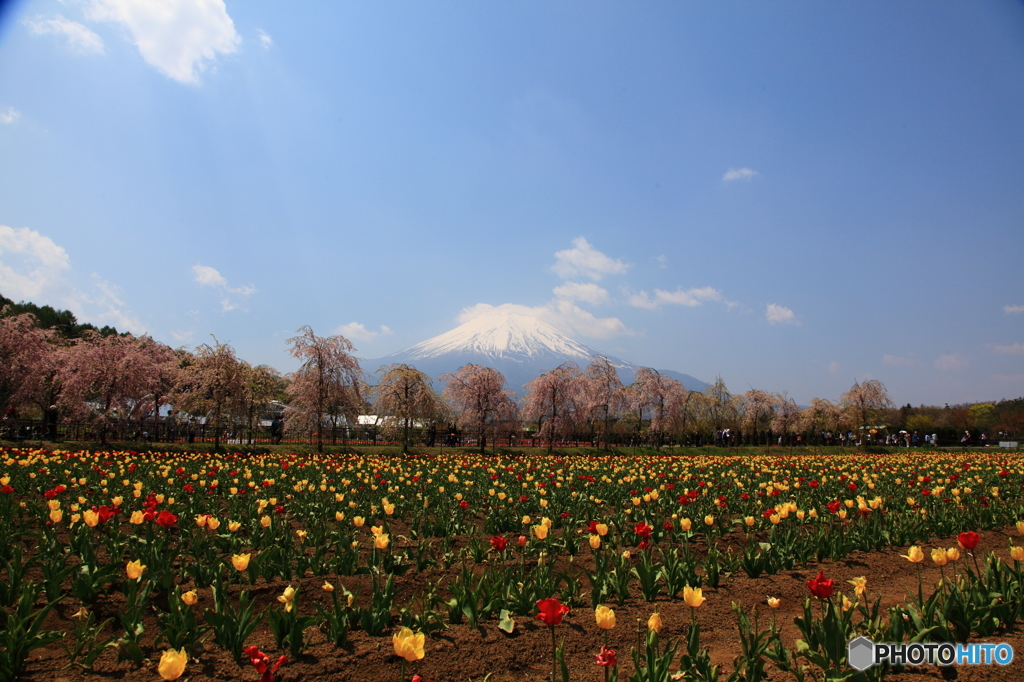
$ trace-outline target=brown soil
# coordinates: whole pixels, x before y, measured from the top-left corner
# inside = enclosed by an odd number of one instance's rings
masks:
[[[774,614],[790,647],[798,634],[792,619],[802,613],[802,603],[808,595],[807,581],[822,569],[840,590],[852,595],[849,579],[866,575],[869,596],[882,596],[884,606],[906,602],[908,591],[916,591],[915,567],[900,556],[906,548],[890,548],[877,553],[856,553],[843,560],[751,579],[742,574],[726,577],[718,589],[705,588],[706,603],[697,610],[702,645],[710,647],[712,660],[730,672],[739,647],[735,615],[729,605],[739,602],[750,617],[757,608],[764,626],[772,613],[764,603],[769,594],[783,600]],[[548,628],[538,620],[518,616],[513,634],[506,635],[493,619],[472,630],[466,624],[449,627],[426,642],[426,659],[407,665],[407,678],[415,674],[439,682],[481,680],[490,673],[492,682],[548,680],[551,674],[551,637]],[[286,663],[277,673],[276,680],[400,681],[400,660],[394,655],[390,636],[370,637],[361,631],[351,632],[349,649],[336,649],[316,628],[306,631],[312,643],[300,659]],[[26,679],[60,682],[156,680],[160,650],[152,646],[159,625],[149,619],[143,641],[150,655],[149,664],[141,668],[118,660],[114,649],[104,652],[91,673],[64,667],[68,660],[60,644],[34,652]],[[618,626],[609,632],[609,646],[618,652],[621,680],[628,680],[634,668],[628,650],[637,643],[637,634],[656,606],[665,622],[661,638],[683,636],[690,619],[690,609],[681,602],[662,597],[652,605],[635,594],[623,607],[614,606]],[[556,629],[556,637],[565,639],[571,680],[601,682],[605,677],[594,661],[604,633],[596,627],[591,608],[575,608]],[[219,680],[259,680],[259,676],[251,666],[241,667],[211,640],[199,661],[190,661],[184,678],[196,682]],[[1024,680],[1024,633],[1015,629],[991,640],[1010,642],[1020,655],[1009,667],[957,667],[960,680]],[[413,571],[397,579],[396,604],[402,604],[430,583],[443,584],[459,570],[457,565],[448,571],[420,574]],[[69,597],[50,614],[46,628],[72,632],[77,603]],[[980,548],[1008,559],[1007,539],[1016,529],[983,532]],[[322,577],[302,579],[302,612],[313,612],[312,600],[323,600]],[[261,608],[272,605],[288,583],[266,584],[261,582],[251,590]],[[923,667],[887,678],[906,682],[942,679],[938,668]],[[264,620],[250,642],[276,659],[275,643]],[[95,610],[100,619],[115,615],[124,598],[117,593],[102,599]],[[367,577],[330,579],[366,596],[370,591]],[[928,560],[921,565],[925,586],[934,585],[941,573]],[[210,589],[200,590],[198,609],[212,606]],[[955,539],[930,542],[926,547],[955,545]],[[773,680],[793,679],[775,670]]]

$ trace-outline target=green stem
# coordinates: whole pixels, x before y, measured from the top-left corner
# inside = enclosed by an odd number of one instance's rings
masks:
[[[552,625],[549,626],[551,634],[553,650],[552,678],[552,682],[557,682],[557,647],[555,631],[555,627]]]

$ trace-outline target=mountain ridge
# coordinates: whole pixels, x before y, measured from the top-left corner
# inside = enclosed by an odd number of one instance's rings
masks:
[[[495,311],[477,317],[451,330],[384,357],[364,361],[382,366],[394,364],[407,364],[415,367],[436,381],[444,373],[453,373],[468,362],[494,368],[505,376],[508,386],[522,395],[524,385],[541,374],[571,360],[584,368],[595,355],[605,357],[615,366],[624,385],[630,384],[641,366],[612,356],[578,342],[551,325],[537,318],[508,311]],[[680,381],[689,390],[702,391],[708,384],[688,375],[676,371],[658,369],[660,373]]]

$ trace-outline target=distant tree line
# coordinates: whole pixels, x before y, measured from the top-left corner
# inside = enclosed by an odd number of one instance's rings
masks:
[[[690,391],[680,382],[649,368],[638,369],[632,384],[623,386],[613,363],[597,355],[584,369],[569,361],[529,381],[520,400],[496,369],[471,364],[437,378],[444,389],[436,392],[431,378],[410,365],[380,367],[375,385],[359,365],[352,344],[342,336],[319,337],[307,326],[287,342],[291,353],[303,364],[287,376],[266,365],[254,366],[237,357],[233,348],[216,340],[193,349],[173,349],[150,338],[78,323],[72,312],[4,300],[0,315],[0,407],[3,411],[3,433],[16,436],[18,422],[29,419],[41,422],[41,437],[55,436],[61,422],[87,423],[100,441],[115,433],[144,433],[148,425],[201,424],[211,427],[218,445],[221,433],[239,430],[251,433],[269,419],[284,432],[309,434],[322,450],[326,433],[348,431],[372,414],[372,429],[407,448],[416,440],[428,443],[468,433],[482,451],[497,438],[510,443],[527,438],[553,448],[565,442],[599,445],[813,445],[892,442],[925,446],[925,435],[937,434],[941,445],[959,445],[966,434],[971,445],[978,445],[983,432],[993,441],[1024,433],[1024,399],[939,407],[895,407],[880,381],[857,382],[835,403],[818,397],[802,408],[786,395],[753,389],[734,396],[720,377],[703,391]]]

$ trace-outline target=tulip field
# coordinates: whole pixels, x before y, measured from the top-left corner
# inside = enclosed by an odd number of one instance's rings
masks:
[[[1007,641],[1024,653],[1024,639],[1012,629],[1024,616],[1024,457],[1016,453],[938,453],[703,456],[698,454],[472,456],[461,454],[407,456],[187,454],[0,449],[0,680],[311,680],[475,681],[852,680],[1024,678],[1024,659],[1003,668],[850,669],[846,643],[861,634],[876,642]]]

